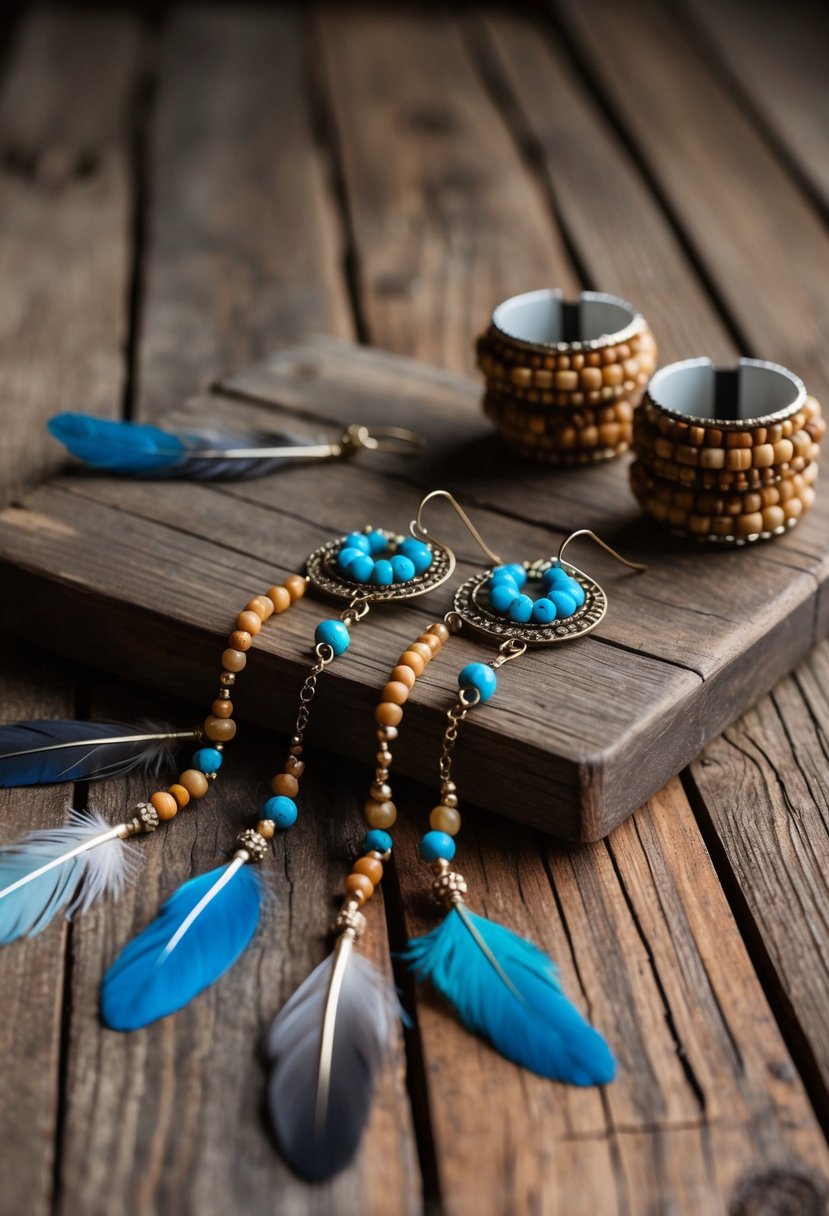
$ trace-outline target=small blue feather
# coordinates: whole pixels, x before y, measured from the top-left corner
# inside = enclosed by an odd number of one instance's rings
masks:
[[[181,1008],[228,970],[244,951],[257,931],[264,889],[252,866],[234,861],[184,883],[163,905],[157,918],[125,948],[103,978],[100,1007],[104,1023],[114,1030],[129,1031],[145,1026]]]
[[[48,429],[75,457],[93,468],[112,473],[145,478],[216,480],[262,476],[282,466],[287,457],[268,454],[270,449],[290,447],[309,442],[288,435],[262,432],[232,433],[209,429],[178,434],[147,424],[114,421],[76,413],[62,413],[49,419]],[[261,454],[237,455],[241,451],[250,452],[261,448]]]
[[[536,946],[500,925],[455,906],[432,933],[409,942],[403,958],[411,966],[418,980],[428,979],[457,1012],[465,1026],[483,1036],[506,1058],[544,1077],[580,1086],[609,1084],[615,1074],[615,1061],[604,1039],[586,1021],[562,992],[555,964]]]
[[[138,766],[162,762],[170,751],[170,726],[147,724],[132,726],[109,722],[99,723],[59,719],[55,720],[35,720],[0,726],[0,788],[6,788],[100,778],[126,772]],[[101,740],[120,738],[125,742],[107,744]],[[154,733],[160,737],[154,739],[147,737]],[[131,741],[130,735],[143,737]]]

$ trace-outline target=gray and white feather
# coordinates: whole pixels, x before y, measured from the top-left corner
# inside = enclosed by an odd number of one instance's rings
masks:
[[[297,1174],[309,1181],[327,1180],[347,1166],[356,1153],[370,1110],[375,1081],[393,1043],[400,1011],[396,993],[374,965],[350,950],[351,943],[341,938],[335,951],[319,965],[287,1002],[268,1030],[267,1051],[272,1067],[268,1090],[268,1104],[275,1134],[285,1160]],[[335,974],[338,963],[342,974]]]
[[[0,848],[0,946],[23,936],[33,936],[41,932],[64,907],[68,918],[77,910],[85,911],[103,894],[119,896],[134,871],[136,850],[123,842],[123,824],[114,828],[98,815],[70,810],[68,823],[60,827],[31,833],[14,844]]]

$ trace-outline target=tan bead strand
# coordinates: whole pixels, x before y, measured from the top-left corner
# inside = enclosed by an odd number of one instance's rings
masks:
[[[378,745],[375,774],[364,808],[364,818],[369,829],[388,830],[395,824],[397,813],[388,779],[392,762],[391,744],[398,736],[398,728],[403,716],[403,708],[418,676],[422,674],[429,662],[439,654],[450,635],[450,629],[441,621],[435,623],[422,633],[400,657],[381,693],[381,699],[375,712]],[[373,851],[356,859],[345,885],[346,898],[361,906],[369,900],[382,877],[382,854]]]
[[[229,689],[234,685],[237,674],[245,668],[253,637],[260,632],[262,624],[276,611],[283,611],[304,593],[305,581],[301,576],[291,575],[283,587],[270,588],[266,595],[254,596],[235,619],[235,626],[228,638],[228,644],[222,654],[222,670],[218,695],[211,704],[211,713],[204,720],[201,733],[219,751],[235,736],[237,727],[232,718],[233,706]],[[188,769],[181,773],[177,781],[164,790],[155,791],[148,799],[161,821],[169,821],[192,800],[204,797],[216,774],[206,774],[196,769]],[[273,836],[273,825],[266,821],[270,828]],[[266,830],[259,833],[269,838]],[[287,588],[290,581],[293,592]]]

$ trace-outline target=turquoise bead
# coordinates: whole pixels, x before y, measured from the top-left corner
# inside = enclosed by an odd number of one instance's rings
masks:
[[[375,562],[371,577],[371,582],[376,585],[381,586],[390,586],[394,580],[394,571],[390,561],[384,559],[380,559]]]
[[[395,583],[404,583],[409,581],[415,577],[415,566],[411,559],[403,554],[398,553],[391,557],[390,562],[393,571]]]
[[[222,754],[216,749],[211,747],[208,747],[197,750],[193,755],[192,760],[192,767],[206,774],[216,773],[221,767],[223,760]]]
[[[373,829],[368,831],[363,841],[362,848],[362,853],[368,853],[374,851],[382,853],[391,852],[393,845],[392,837],[387,832],[377,829]]]
[[[264,816],[274,822],[279,829],[284,830],[291,827],[295,822],[298,816],[298,809],[293,799],[278,794],[268,799],[263,808]]]
[[[481,702],[487,701],[495,692],[497,685],[497,677],[492,668],[486,664],[478,662],[473,662],[465,666],[458,675],[458,684],[460,689],[476,689],[479,693]]]
[[[573,615],[576,611],[578,606],[573,596],[566,591],[555,589],[549,592],[549,598],[555,606],[558,618],[565,618]]]
[[[384,552],[388,546],[388,541],[385,535],[376,529],[368,534],[369,552],[374,555]]]
[[[406,537],[398,547],[398,552],[407,557],[413,562],[416,573],[421,574],[430,568],[433,560],[432,552],[426,544],[411,537]]]
[[[362,551],[352,546],[345,546],[339,550],[337,558],[337,563],[340,570],[344,572],[347,571],[349,565],[354,559],[365,556]]]
[[[350,641],[349,631],[343,622],[337,619],[328,619],[320,622],[315,629],[315,641],[316,645],[323,644],[330,646],[336,656],[341,655],[348,648]]]
[[[534,603],[532,617],[533,622],[544,624],[550,623],[556,619],[557,612],[555,604],[548,598],[541,598]]]
[[[510,619],[517,623],[526,623],[531,620],[533,608],[533,601],[526,595],[519,594],[517,598],[513,600],[509,606],[508,613]]]
[[[501,575],[509,575],[515,580],[516,584],[519,588],[525,584],[527,579],[527,571],[521,563],[512,563],[494,567],[492,571],[492,576]]]
[[[574,598],[577,607],[581,607],[584,603],[586,598],[585,592],[581,585],[575,579],[570,578],[567,585],[563,585],[560,589],[565,591]]]
[[[352,560],[348,569],[348,576],[361,583],[368,583],[371,579],[375,564],[373,559],[366,554]]]
[[[500,614],[506,614],[511,604],[520,594],[514,584],[505,582],[501,582],[491,589],[489,595],[490,604],[494,611]]]
[[[567,573],[562,567],[556,564],[545,571],[542,577],[542,583],[545,589],[548,590],[553,587],[566,587],[567,583],[572,581]]]
[[[369,538],[366,534],[357,532],[351,532],[345,537],[342,548],[352,547],[357,549],[367,556],[371,552]]]
[[[456,848],[453,838],[445,832],[437,831],[429,831],[421,838],[420,849],[421,857],[428,862],[440,859],[451,861],[455,854]]]

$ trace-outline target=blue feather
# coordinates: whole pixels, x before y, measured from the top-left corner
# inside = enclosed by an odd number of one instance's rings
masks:
[[[256,432],[234,434],[217,430],[198,430],[183,434],[169,432],[148,424],[115,421],[74,413],[62,413],[49,419],[48,429],[75,457],[95,469],[139,477],[208,480],[257,477],[270,472],[284,464],[287,457],[268,453],[273,450],[308,442],[284,434]]]
[[[456,905],[432,933],[409,942],[403,957],[412,968],[418,980],[428,979],[455,1009],[465,1026],[485,1037],[504,1057],[543,1076],[581,1086],[610,1083],[615,1074],[615,1061],[602,1036],[590,1026],[562,992],[555,964],[536,946],[502,926]]]
[[[155,920],[136,938],[127,945],[104,977],[100,1004],[103,1021],[112,1029],[130,1032],[177,1011],[220,977],[246,949],[257,929],[263,895],[262,884],[251,866],[238,859],[186,882],[166,901]]]
[[[173,732],[169,726],[146,724],[131,726],[110,722],[98,723],[70,720],[34,720],[20,723],[0,726],[0,787],[5,788],[99,778],[126,772],[140,765],[161,764],[168,754],[172,735],[182,738],[194,738],[194,731]],[[107,739],[121,739],[119,743],[107,743]]]

